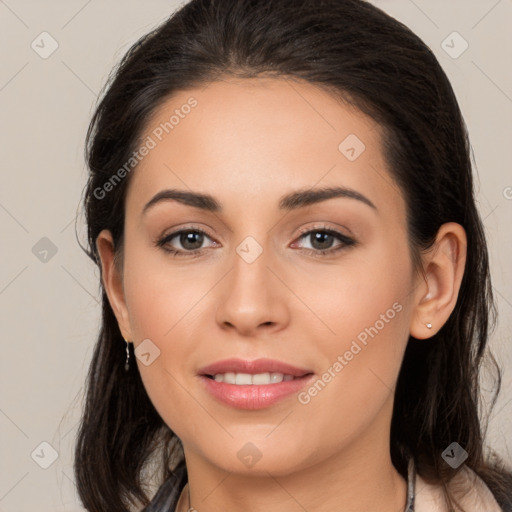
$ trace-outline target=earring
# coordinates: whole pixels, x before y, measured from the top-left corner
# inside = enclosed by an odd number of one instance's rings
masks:
[[[427,323],[426,326],[429,330],[430,329],[432,328],[432,324],[431,323]]]
[[[130,357],[129,348],[129,343],[125,338],[126,346],[126,359],[124,367],[125,372],[128,372],[129,370],[129,361]]]

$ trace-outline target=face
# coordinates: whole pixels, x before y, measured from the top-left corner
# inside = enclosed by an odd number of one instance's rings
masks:
[[[407,236],[404,198],[390,175],[382,153],[382,131],[374,121],[314,85],[281,79],[232,79],[177,93],[157,110],[148,124],[142,140],[149,149],[136,168],[127,191],[122,282],[124,294],[116,312],[123,334],[135,344],[138,366],[146,391],[164,421],[182,440],[185,450],[226,471],[281,474],[326,460],[335,453],[360,454],[361,446],[387,446],[395,384],[409,334],[412,308],[413,272]],[[254,374],[272,373],[291,375],[295,370],[276,366],[227,366],[211,369],[214,380],[203,375],[205,366],[234,358],[247,362],[268,359],[296,367],[294,378],[265,384],[266,375],[253,379]],[[184,194],[206,194],[209,200],[191,202]],[[166,189],[183,192],[181,196],[163,193]],[[259,459],[252,469],[249,463],[250,455]]]

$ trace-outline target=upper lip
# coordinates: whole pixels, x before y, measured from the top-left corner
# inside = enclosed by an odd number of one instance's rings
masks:
[[[230,372],[237,373],[257,374],[274,372],[297,377],[301,377],[312,372],[306,369],[296,367],[286,363],[276,360],[263,358],[250,361],[235,358],[215,362],[198,370],[198,374],[203,375],[208,375],[213,376],[217,374],[222,374]]]

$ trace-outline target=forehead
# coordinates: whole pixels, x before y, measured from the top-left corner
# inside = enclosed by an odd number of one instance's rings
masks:
[[[141,209],[144,202],[163,188],[176,188],[207,192],[227,202],[243,198],[256,201],[273,194],[277,197],[293,189],[316,186],[343,185],[375,198],[376,203],[386,203],[400,195],[389,174],[382,153],[382,130],[374,120],[317,86],[301,81],[271,78],[228,79],[211,83],[207,86],[180,91],[164,102],[153,114],[147,123],[141,141],[151,147],[137,166],[129,188],[127,201]]]

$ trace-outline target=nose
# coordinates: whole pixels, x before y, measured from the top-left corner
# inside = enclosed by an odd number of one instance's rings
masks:
[[[268,334],[285,328],[289,321],[289,309],[287,303],[290,298],[286,287],[276,276],[279,272],[271,256],[270,249],[264,249],[258,257],[252,262],[235,252],[233,256],[233,264],[231,269],[219,285],[218,304],[216,312],[216,320],[221,329],[236,331],[239,335],[248,337],[257,336],[261,331]]]

